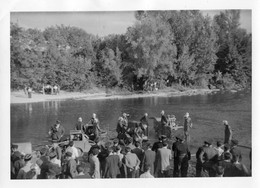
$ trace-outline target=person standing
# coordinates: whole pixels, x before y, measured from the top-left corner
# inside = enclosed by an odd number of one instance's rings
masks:
[[[172,157],[171,150],[167,148],[168,146],[167,142],[163,142],[162,145],[163,147],[159,149],[158,150],[158,166],[157,166],[159,174],[158,173],[159,177],[169,177],[170,165],[170,161]]]
[[[217,151],[218,155],[219,159],[224,151],[221,147],[222,147],[222,143],[219,141],[217,141],[216,145],[218,146],[213,148]]]
[[[132,153],[135,153],[140,161],[139,169],[141,170],[143,158],[144,156],[144,152],[142,148],[141,150],[141,143],[140,142],[136,142],[135,144],[135,148],[133,150],[132,148]]]
[[[92,152],[92,155],[90,157],[90,171],[89,173],[91,177],[92,178],[96,179],[101,178],[100,171],[100,163],[98,157],[97,157],[99,153],[99,149],[98,148],[94,148]]]
[[[66,162],[64,167],[63,170],[65,177],[65,179],[73,179],[76,175],[77,177],[77,171],[76,169],[77,165],[76,161],[72,158],[72,153],[70,152],[66,152],[65,155],[65,160]]]
[[[77,148],[74,146],[74,141],[69,141],[69,147],[67,147],[66,152],[68,152],[72,153],[72,158],[77,161],[77,159],[79,156]]]
[[[146,166],[149,166],[150,170],[149,168],[149,173],[151,173],[151,175],[154,175],[154,166],[156,154],[155,151],[152,151],[152,147],[151,143],[147,143],[147,150],[144,152],[143,163],[142,162],[143,166],[144,172],[146,172],[145,169]]]
[[[126,166],[127,170],[127,178],[138,178],[139,176],[139,169],[140,161],[137,156],[136,154],[132,153],[131,154],[131,149],[130,147],[126,147],[126,154],[124,158],[123,157],[123,162]]]
[[[182,177],[187,177],[188,169],[188,165],[189,167],[188,161],[190,160],[191,156],[190,151],[189,151],[187,143],[186,144],[184,140],[185,138],[182,134],[179,138],[179,144],[177,144],[176,149],[176,157],[177,161],[176,163],[178,167],[175,169],[177,170],[176,174],[178,178],[180,174],[181,176]]]
[[[80,117],[79,116],[78,121],[75,125],[75,130],[81,130],[81,132],[84,132],[84,125],[82,121],[82,118]]]
[[[37,177],[40,173],[40,169],[37,164],[32,164],[31,159],[32,159],[32,155],[30,154],[26,154],[24,158],[25,164],[19,171],[17,177],[17,179],[37,179]],[[30,174],[30,177],[27,176]],[[29,173],[30,171],[31,173]],[[32,177],[31,175],[32,174]]]
[[[203,142],[205,143],[200,147],[198,149],[196,153],[196,161],[197,159],[196,164],[196,177],[202,177],[203,163],[203,161],[201,157],[200,156],[204,150],[204,148],[208,147],[208,143],[207,142]]]
[[[49,131],[49,135],[50,135],[52,140],[55,141],[60,141],[63,136],[65,132],[65,131],[64,127],[60,124],[61,122],[62,121],[58,120],[56,122],[56,124],[55,124],[51,127]]]
[[[175,139],[176,139],[172,146],[172,147],[174,162],[173,177],[178,177],[178,164],[177,151],[177,147],[180,143],[179,137],[181,136],[176,136]]]
[[[224,120],[223,123],[225,127],[224,142],[224,144],[230,144],[232,139],[233,131],[232,133],[231,125],[230,127],[227,120]]]
[[[94,137],[95,140],[98,136],[99,138],[99,132],[102,132],[100,128],[100,124],[99,126],[100,123],[98,119],[99,118],[97,118],[95,113],[94,112],[90,121],[90,125],[91,123],[93,127]]]
[[[240,163],[242,160],[242,156],[241,151],[238,147],[238,140],[234,139],[235,140],[231,140],[231,147],[230,152],[232,155],[234,159],[236,157]],[[233,162],[234,162],[233,158],[232,161]]]
[[[192,121],[188,112],[184,115],[184,132],[185,140],[189,145],[190,141],[190,130],[192,127],[193,126]]]
[[[145,115],[140,119],[140,122],[142,126],[141,126],[144,132],[144,135],[147,136],[147,139],[149,135],[148,128],[149,127],[148,120],[148,113],[143,114]]]
[[[113,149],[114,148],[110,147],[108,149],[109,154],[105,161],[105,165],[104,176],[106,178],[116,178],[120,173],[121,162],[119,157],[118,155],[114,155],[113,153]]]
[[[217,163],[218,159],[218,155],[217,151],[213,148],[211,139],[207,141],[205,141],[207,144],[207,146],[203,148],[203,149],[199,156],[200,160],[201,161],[202,161],[204,171],[208,172],[209,177],[215,177],[216,173],[215,175],[214,165]]]

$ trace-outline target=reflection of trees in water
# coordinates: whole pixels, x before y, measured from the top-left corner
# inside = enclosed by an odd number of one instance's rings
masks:
[[[26,103],[26,111],[28,112],[29,116],[30,118],[32,114],[33,109],[32,106],[32,104],[30,103]]]
[[[50,112],[54,113],[54,115],[57,115],[60,107],[60,101],[47,101],[42,103],[44,112],[48,112],[52,111]]]

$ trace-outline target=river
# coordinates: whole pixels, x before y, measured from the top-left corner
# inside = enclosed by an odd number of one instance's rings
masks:
[[[146,111],[150,116],[159,117],[162,109],[168,114],[174,114],[179,122],[182,123],[185,112],[189,112],[193,122],[193,128],[191,131],[191,142],[194,147],[201,145],[205,139],[210,138],[216,140],[223,140],[224,134],[224,128],[222,121],[227,119],[234,132],[234,138],[238,139],[240,144],[246,146],[251,147],[252,133],[251,135],[252,126],[252,122],[251,118],[252,112],[251,108],[252,104],[250,91],[242,91],[234,93],[227,92],[205,95],[170,97],[150,97],[126,99],[83,100],[85,99],[75,100],[55,101],[21,104],[11,104],[11,142],[30,142],[34,145],[40,144],[46,142],[47,138],[47,134],[49,127],[55,123],[56,119],[60,119],[68,134],[70,129],[73,129],[78,117],[82,117],[85,123],[91,118],[92,113],[96,113],[101,123],[101,129],[114,130],[119,116],[124,112],[130,113],[130,120],[139,120]]]

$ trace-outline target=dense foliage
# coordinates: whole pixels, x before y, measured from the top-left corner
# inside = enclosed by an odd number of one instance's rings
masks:
[[[39,90],[43,84],[59,84],[62,90],[75,91],[81,91],[95,87],[102,88],[113,88],[118,87],[133,91],[146,89],[147,83],[158,83],[158,87],[172,86],[201,87],[236,88],[250,86],[251,82],[251,43],[252,36],[239,26],[240,11],[235,10],[221,12],[212,19],[207,16],[203,16],[200,11],[139,11],[135,12],[136,23],[122,35],[110,35],[102,38],[87,33],[79,28],[67,26],[50,26],[43,31],[35,29],[25,29],[14,23],[11,23],[11,89],[20,89],[27,85]]]

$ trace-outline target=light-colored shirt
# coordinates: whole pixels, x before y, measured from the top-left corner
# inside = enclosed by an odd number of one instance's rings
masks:
[[[222,148],[219,147],[214,147],[214,148],[217,152],[219,157],[220,156],[221,156],[224,151]]]
[[[93,155],[90,159],[90,172],[89,172],[92,178],[100,178],[100,164],[99,160],[96,155]]]
[[[26,179],[26,175],[30,170],[34,168],[36,172],[36,174],[30,179],[37,179],[37,177],[40,173],[40,169],[38,165],[36,164],[32,164],[30,161],[26,163],[25,166],[20,169],[17,176],[17,179]]]
[[[140,178],[153,178],[155,177],[151,175],[150,172],[146,172],[142,174],[141,173]]]
[[[140,161],[137,156],[136,154],[128,152],[125,156],[125,164],[128,168],[133,169],[138,166],[140,165]]]
[[[170,168],[170,160],[172,157],[171,150],[166,148],[167,147],[163,147],[163,148],[158,149],[160,162],[160,168],[158,169],[163,170],[169,170]]]
[[[73,147],[69,146],[66,150],[66,152],[71,152],[72,154],[72,158],[75,159],[78,157],[79,157],[78,151],[76,147],[72,146]]]
[[[49,161],[51,162],[58,165],[60,168],[61,166],[61,160],[57,159],[58,158],[54,158]]]

